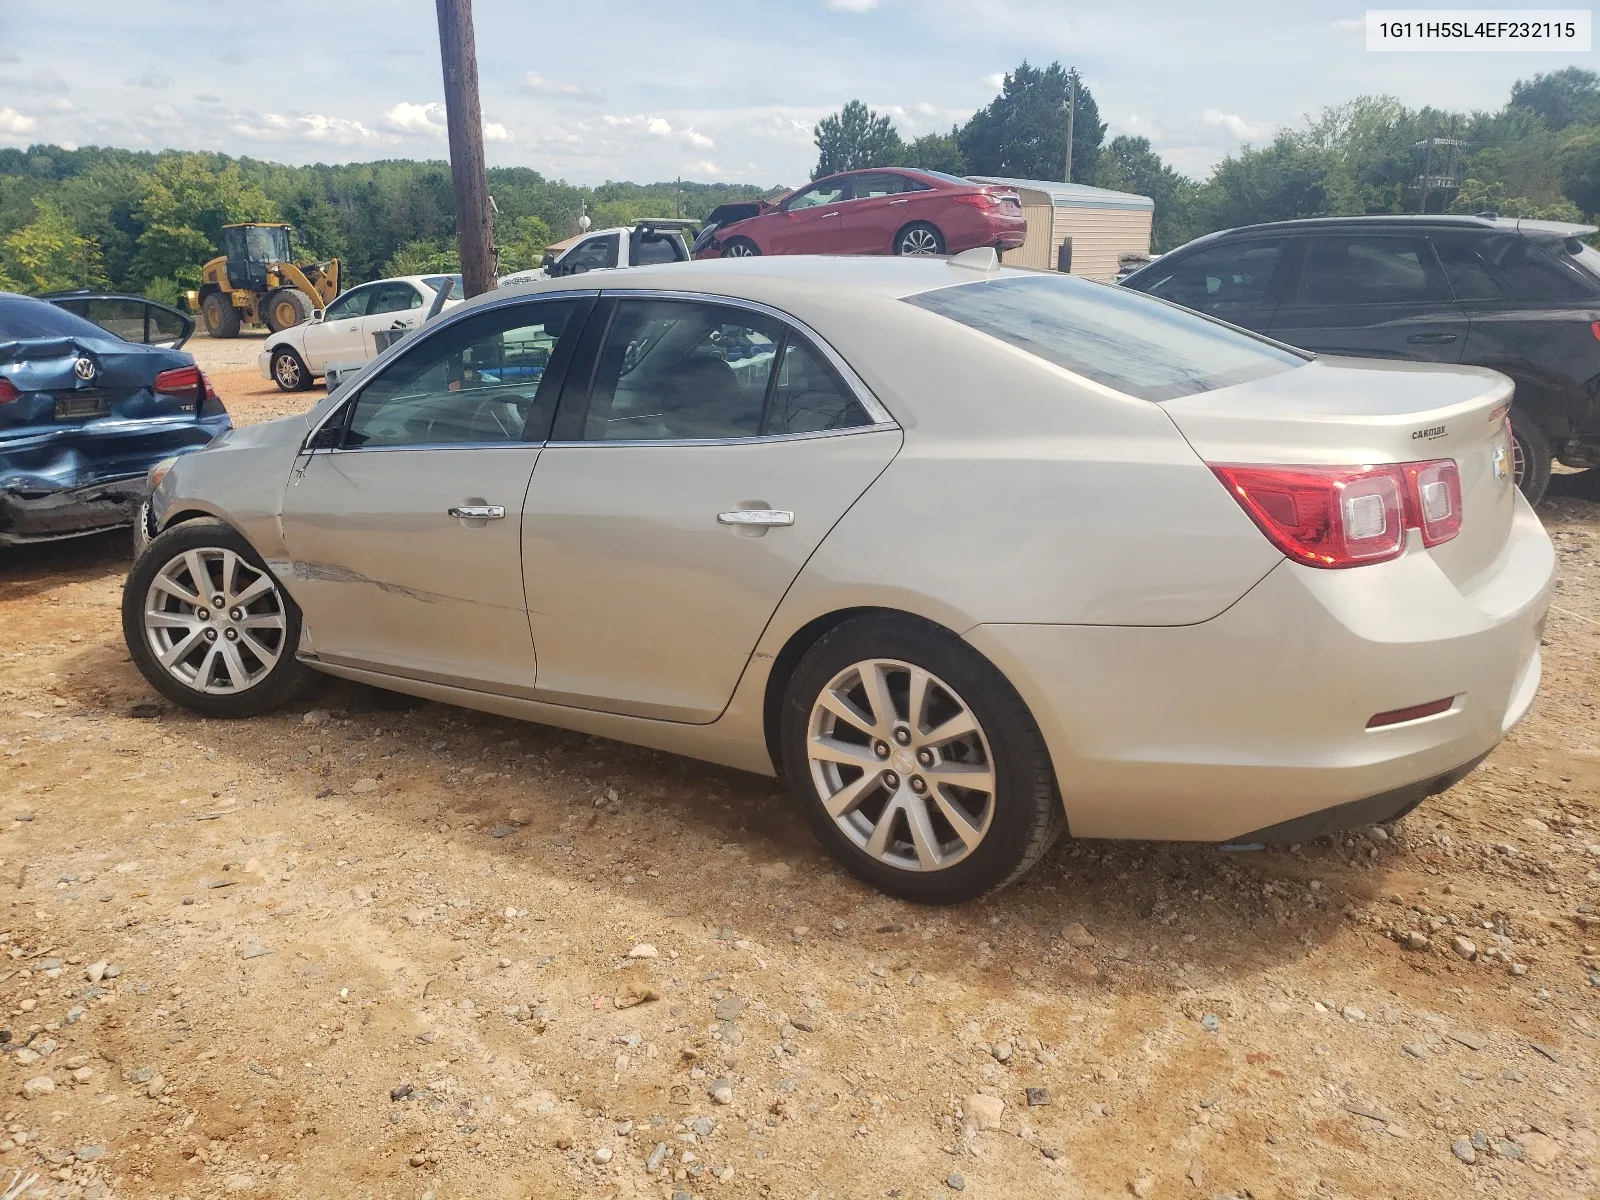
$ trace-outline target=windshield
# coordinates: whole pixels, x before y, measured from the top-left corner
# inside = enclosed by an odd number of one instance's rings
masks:
[[[449,291],[446,300],[457,301],[464,299],[464,294],[461,275],[454,274],[447,276],[432,276],[423,278],[423,283],[436,293],[448,283]],[[501,283],[502,287],[506,281],[502,279]]]
[[[288,229],[281,227],[258,227],[247,228],[247,251],[249,260],[253,262],[291,262]]]
[[[906,302],[948,318],[1127,395],[1153,401],[1175,399],[1284,372],[1307,362],[1306,357],[1215,320],[1125,289],[1070,276],[1042,275],[1034,277],[1011,277],[960,285],[907,297]]]
[[[18,295],[0,293],[0,340],[52,337],[88,337],[102,339],[108,336],[104,329],[84,319],[44,301]]]

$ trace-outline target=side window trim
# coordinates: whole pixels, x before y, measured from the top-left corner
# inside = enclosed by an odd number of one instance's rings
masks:
[[[596,290],[563,290],[521,296],[467,309],[420,331],[403,342],[405,354],[421,351],[426,344],[458,323],[506,307],[549,300],[578,299],[580,304],[572,319],[577,324],[569,336],[574,352],[564,352],[569,337],[566,330],[558,341],[549,370],[561,370],[562,376],[554,380],[563,399],[567,372],[571,365],[579,335],[587,329],[589,316],[599,295]],[[418,444],[395,447],[347,447],[343,445],[352,414],[364,390],[383,373],[372,368],[399,357],[400,342],[396,342],[368,366],[370,374],[319,421],[302,442],[299,455],[355,451],[386,452],[440,448],[434,444]],[[335,424],[339,425],[338,446],[312,446],[322,433]],[[507,443],[449,443],[450,448],[504,447]],[[532,444],[541,444],[548,438],[539,438]],[[524,439],[530,431],[525,425]]]
[[[841,436],[899,428],[898,423],[845,360],[828,343],[797,318],[761,303],[738,297],[657,290],[622,289],[603,291],[582,332],[582,342],[562,391],[548,445],[566,447],[720,445]],[[838,375],[851,395],[870,418],[870,423],[842,429],[723,438],[609,441],[582,438],[600,352],[620,299],[666,300],[734,307],[768,316],[784,327],[779,352],[796,336],[818,354]],[[763,407],[761,429],[766,427],[781,362],[776,356]]]

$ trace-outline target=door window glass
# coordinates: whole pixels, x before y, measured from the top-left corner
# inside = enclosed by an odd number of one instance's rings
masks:
[[[677,251],[672,239],[667,236],[658,235],[653,237],[645,237],[638,243],[636,265],[648,265],[681,261],[682,257]]]
[[[1281,256],[1283,242],[1230,243],[1202,250],[1174,262],[1164,274],[1158,267],[1153,282],[1145,290],[1150,294],[1191,309],[1208,313],[1261,305],[1266,302],[1269,288]]]
[[[621,300],[618,305],[597,362],[584,431],[585,441],[740,438],[759,435],[769,378],[784,327],[774,319],[734,307],[689,302]]]
[[[337,298],[325,310],[324,321],[332,321],[366,315],[376,289],[372,287],[356,288]]]
[[[1572,262],[1558,259],[1527,237],[1516,234],[1505,234],[1483,239],[1483,255],[1491,262],[1505,286],[1506,293],[1511,299],[1544,302],[1586,299],[1595,295],[1596,290]]]
[[[1343,305],[1440,301],[1451,299],[1441,277],[1432,268],[1432,252],[1424,238],[1372,236],[1339,236],[1314,238],[1309,247],[1298,295],[1299,303],[1311,305]]]
[[[928,186],[903,175],[885,172],[874,172],[858,175],[853,178],[851,193],[853,199],[863,199],[894,195],[932,189]]]
[[[1457,234],[1433,234],[1432,240],[1450,286],[1457,301],[1499,299],[1505,295],[1491,267],[1480,251],[1485,239]]]
[[[145,315],[147,306],[142,302],[132,299],[97,298],[86,302],[84,308],[75,310],[100,327],[127,341],[141,343],[145,342]]]
[[[832,204],[841,201],[848,193],[848,181],[841,178],[815,184],[794,195],[784,206],[786,211],[795,211],[807,208]]]
[[[369,315],[403,311],[421,307],[422,301],[420,293],[411,284],[402,282],[392,282],[378,285],[373,299],[368,310]]]
[[[542,440],[553,400],[543,378],[557,342],[579,304],[574,298],[498,307],[448,326],[403,355],[360,391],[343,443],[348,448],[522,441],[526,432]]]
[[[598,269],[611,269],[617,266],[619,236],[614,234],[590,239],[578,245],[558,264],[562,274],[576,274]]]
[[[847,428],[870,424],[871,420],[834,369],[808,344],[791,334],[785,343],[776,378],[772,385],[772,398],[762,432],[766,434],[795,434]]]

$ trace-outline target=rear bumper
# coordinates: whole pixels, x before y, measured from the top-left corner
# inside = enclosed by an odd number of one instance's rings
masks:
[[[1319,824],[1330,830],[1354,819],[1385,819],[1461,777],[1524,716],[1539,688],[1539,643],[1554,571],[1554,551],[1535,515],[1519,497],[1511,535],[1494,569],[1464,595],[1418,547],[1392,562],[1343,571],[1324,571],[1283,562],[1226,612],[1202,624],[1181,627],[979,626],[966,637],[1013,681],[1034,715],[1050,749],[1072,832],[1079,836],[1219,841],[1298,838]],[[1449,711],[1401,724],[1368,730],[1371,716],[1453,696]],[[1366,801],[1368,808],[1329,811]]]
[[[15,493],[0,491],[0,546],[42,542],[87,535],[132,524],[148,496],[146,478],[140,475],[34,497],[25,497]]]

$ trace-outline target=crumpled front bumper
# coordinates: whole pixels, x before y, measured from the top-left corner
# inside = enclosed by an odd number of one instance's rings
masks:
[[[132,524],[148,497],[147,478],[142,474],[31,497],[0,489],[0,546],[27,544],[88,535]]]

